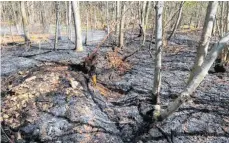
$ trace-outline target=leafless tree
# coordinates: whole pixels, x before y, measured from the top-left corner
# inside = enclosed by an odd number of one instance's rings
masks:
[[[83,51],[82,41],[81,30],[81,23],[79,11],[79,2],[77,1],[72,1],[72,8],[74,20],[75,34],[75,49],[78,51]]]
[[[161,61],[162,45],[162,20],[163,8],[164,2],[162,1],[158,1],[156,4],[155,8],[156,10],[156,17],[155,24],[156,22],[155,35],[156,45],[155,58],[154,63],[155,61],[154,77],[153,94],[152,96],[156,106],[157,111],[153,112],[156,114],[160,111],[160,108],[157,107],[160,107],[160,96],[159,96],[161,85]],[[155,115],[156,118],[157,116],[158,115]]]

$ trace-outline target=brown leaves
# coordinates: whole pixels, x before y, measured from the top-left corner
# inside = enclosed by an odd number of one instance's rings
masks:
[[[123,73],[129,70],[130,68],[131,70],[131,65],[128,63],[124,61],[123,61],[121,56],[118,56],[117,52],[119,51],[115,50],[114,52],[108,52],[107,57],[109,64],[110,62],[110,67],[113,68],[117,69],[122,73]]]

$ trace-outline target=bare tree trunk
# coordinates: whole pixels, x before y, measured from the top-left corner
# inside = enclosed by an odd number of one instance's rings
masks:
[[[106,4],[106,17],[107,29],[107,33],[109,33],[109,4],[108,6],[109,2],[108,4],[109,1],[107,1]]]
[[[229,2],[227,1],[226,9],[227,7],[226,11],[225,15],[226,13],[225,27],[225,32],[224,30],[225,33],[229,32]],[[225,65],[227,66],[229,62],[229,47],[227,44],[227,48],[224,49],[224,53],[223,62],[227,63]]]
[[[151,1],[147,1],[146,11],[145,14],[146,12],[145,19],[145,29],[147,29],[148,19],[151,8]]]
[[[203,80],[208,73],[208,71],[218,56],[220,52],[221,52],[228,42],[229,40],[229,33],[228,33],[217,43],[216,43],[212,49],[206,57],[203,63],[196,73],[194,77],[192,79],[187,85],[186,87],[180,95],[176,100],[170,103],[166,109],[161,111],[161,113],[155,114],[154,118],[158,119],[159,120],[163,120],[166,118],[178,109],[180,106],[181,105],[186,102],[190,99],[190,95],[192,95],[192,94]]]
[[[170,40],[171,38],[174,34],[178,26],[178,25],[180,22],[182,12],[183,6],[185,2],[183,0],[180,4],[179,8],[179,12],[178,17],[176,21],[175,25],[172,32],[168,38],[167,40]]]
[[[120,21],[120,1],[116,1],[116,22]],[[116,42],[118,46],[119,36],[119,26],[120,26],[117,22],[115,32],[117,37]]]
[[[154,80],[153,91],[152,96],[154,104],[158,106],[159,108],[155,109],[159,111],[160,109],[160,98],[159,93],[160,95],[161,81],[161,58],[163,42],[162,39],[162,26],[163,20],[162,16],[163,14],[163,10],[164,2],[162,1],[158,1],[156,4],[155,8],[156,10],[156,17],[155,24],[156,22],[155,35],[156,47],[154,63],[155,63],[154,76]],[[157,113],[156,111],[155,113]]]
[[[71,5],[71,1],[69,1],[68,4],[68,35],[71,42],[72,38],[72,29],[71,31],[72,27],[71,29],[72,25],[71,26],[72,16]]]
[[[144,20],[145,18],[144,23],[143,32],[144,30],[143,34],[144,32],[143,37],[143,41],[142,45],[146,44],[145,43],[146,36],[146,32],[148,21],[148,17],[151,5],[151,1],[147,1],[145,11],[145,15]]]
[[[228,32],[229,30],[229,2],[227,2],[227,8],[226,21],[226,32]]]
[[[224,3],[225,2],[221,1],[221,10],[220,23],[220,37],[222,37],[224,32],[223,30],[224,24]]]
[[[124,28],[125,16],[125,12],[124,14],[125,10],[125,6],[124,2],[122,2],[121,17],[120,25],[119,34],[119,47],[122,48],[123,48],[124,44]]]
[[[88,13],[86,13],[86,32],[85,41],[85,45],[87,45],[88,35],[88,26],[89,28],[88,21]]]
[[[189,29],[191,29],[192,22],[193,18],[193,16],[192,14],[189,22]]]
[[[18,24],[20,24],[16,22],[19,21],[18,18],[18,16],[17,16],[15,8],[13,2],[11,2],[12,10],[14,18],[14,26],[16,27],[17,33],[18,35],[20,33],[19,30]]]
[[[56,12],[56,24],[55,33],[55,37],[54,50],[58,49],[57,48],[58,40],[58,31],[59,27],[58,29],[59,25],[59,1],[57,1],[55,2]]]
[[[59,16],[58,20],[59,18],[58,23],[58,40],[61,40],[61,26],[62,28],[61,21],[62,17],[61,16],[61,11],[59,10],[58,14],[59,12]],[[62,2],[59,2],[59,6],[60,4]]]
[[[21,1],[20,3],[20,7],[22,16],[22,20],[23,28],[24,33],[25,43],[28,44],[30,40],[29,37],[29,33],[27,27],[28,23],[25,9],[25,1]]]
[[[212,35],[215,36],[216,34],[217,24],[216,23],[217,21],[215,17],[215,20],[213,24]]]
[[[97,27],[97,22],[96,11],[94,7],[94,28],[96,31]]]
[[[68,21],[68,3],[69,2],[65,1],[65,20],[66,30],[65,28],[66,32],[66,36],[68,36],[68,33],[69,29],[67,28],[69,28]]]
[[[41,3],[41,7],[43,7],[41,11],[41,17],[43,28],[43,33],[47,33],[49,29],[48,30],[48,26],[46,18],[45,10],[44,6],[44,2],[39,2]]]
[[[217,10],[218,2],[216,1],[210,1],[207,8],[207,12],[206,14],[205,21],[204,25],[203,30],[200,41],[199,46],[197,50],[197,57],[196,57],[192,72],[191,73],[188,82],[190,82],[198,69],[202,64],[204,61],[205,56],[207,55],[208,49],[209,44],[212,32],[213,25],[215,18],[215,17]]]
[[[142,44],[144,44],[144,40],[145,36],[144,37],[145,33],[145,19],[146,5],[147,2],[145,1],[144,0],[142,5],[141,12],[141,22],[139,26],[140,26],[140,31],[139,36],[142,36],[143,34],[143,40]]]
[[[75,26],[74,24],[75,30],[75,47],[76,51],[83,51],[82,41],[81,28],[81,23],[79,11],[79,5],[78,1],[72,1],[72,8],[73,12],[74,22]]]

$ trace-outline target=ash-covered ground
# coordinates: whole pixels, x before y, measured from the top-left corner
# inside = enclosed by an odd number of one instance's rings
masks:
[[[51,51],[48,44],[44,44],[42,49],[39,50],[36,45],[26,52],[23,46],[7,46],[1,49],[2,54],[1,61],[1,101],[2,115],[3,119],[2,126],[2,142],[9,142],[15,140],[30,142],[99,142],[97,143],[108,142],[118,143],[125,142],[132,142],[165,143],[169,141],[174,143],[205,142],[225,143],[229,142],[229,72],[208,74],[204,80],[193,95],[191,101],[183,105],[173,114],[167,119],[162,122],[157,123],[153,123],[151,115],[152,111],[151,91],[153,86],[154,66],[154,45],[147,42],[145,46],[141,47],[141,39],[135,39],[130,42],[121,50],[113,51],[114,47],[108,42],[99,50],[96,68],[97,78],[97,85],[94,86],[88,75],[83,72],[82,66],[72,66],[72,64],[79,65],[84,59],[97,46],[93,45],[85,46],[85,51],[78,53],[72,50],[74,46],[71,42],[68,46],[66,40],[62,40],[57,51]],[[196,48],[198,44],[198,37],[191,35],[181,34],[177,34],[163,51],[161,97],[161,101],[164,107],[171,101],[175,99],[184,88],[194,61]],[[139,48],[138,52],[128,58],[123,62],[117,62],[120,58],[129,54]],[[152,54],[150,51],[150,46],[152,50]],[[19,132],[21,136],[17,137]]]

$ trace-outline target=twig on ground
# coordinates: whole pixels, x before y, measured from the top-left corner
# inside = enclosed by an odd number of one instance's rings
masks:
[[[155,125],[159,131],[166,139],[169,143],[173,143],[173,142],[167,135],[164,130],[156,125]]]
[[[13,142],[8,136],[3,129],[1,125],[1,128],[2,132],[3,132],[10,143],[14,143]]]

